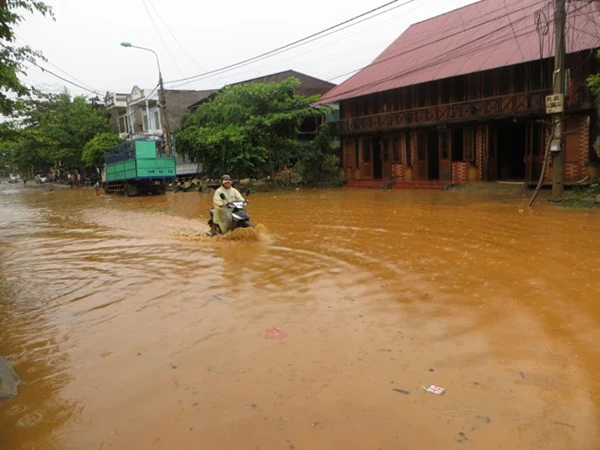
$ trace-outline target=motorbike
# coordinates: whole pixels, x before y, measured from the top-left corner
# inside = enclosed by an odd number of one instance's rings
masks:
[[[244,228],[255,227],[250,221],[249,216],[245,208],[247,206],[248,202],[244,200],[237,200],[228,203],[222,207],[230,209],[232,213],[233,222],[231,232],[237,228]],[[208,224],[210,228],[208,235],[212,236],[216,235],[223,234],[219,226],[213,222],[214,212],[214,208],[209,208],[209,217]],[[223,199],[225,199],[224,193],[219,196]]]

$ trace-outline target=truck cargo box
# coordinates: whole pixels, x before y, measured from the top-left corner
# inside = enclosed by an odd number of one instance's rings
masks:
[[[110,193],[122,192],[128,195],[165,193],[168,183],[176,179],[175,158],[165,154],[162,150],[160,141],[150,140],[135,140],[126,142],[105,151],[105,192]]]

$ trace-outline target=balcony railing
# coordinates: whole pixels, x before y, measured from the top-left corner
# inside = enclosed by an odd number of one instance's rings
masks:
[[[105,99],[105,104],[107,108],[116,107],[126,107],[128,95],[126,94],[118,94],[110,93]]]
[[[549,90],[541,90],[531,92],[514,94],[425,107],[415,109],[389,112],[345,119],[334,123],[334,134],[351,134],[357,132],[400,129],[418,126],[428,126],[456,122],[482,121],[491,118],[498,118],[503,116],[512,117],[534,114],[545,114],[545,97],[553,92]],[[591,93],[583,87],[570,93],[565,101],[567,110],[591,107]]]

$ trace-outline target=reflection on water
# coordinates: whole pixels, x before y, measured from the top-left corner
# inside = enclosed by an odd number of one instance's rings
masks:
[[[597,211],[562,210],[540,204],[528,210],[528,192],[316,190],[251,195],[248,210],[258,228],[216,238],[206,236],[210,196],[192,192],[150,197],[94,196],[92,189],[0,186],[0,354],[7,355],[22,379],[18,396],[0,405],[0,449],[119,449],[226,449],[241,448],[280,449],[453,448],[600,449],[600,351],[597,347],[600,309],[598,305],[600,217]],[[278,326],[288,335],[280,340],[265,339],[265,330]],[[440,397],[422,388],[434,384],[447,389]]]

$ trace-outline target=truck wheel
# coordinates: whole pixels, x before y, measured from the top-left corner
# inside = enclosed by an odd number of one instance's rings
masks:
[[[138,193],[137,186],[132,184],[126,183],[124,187],[124,192],[127,197],[131,196],[135,196],[139,194]]]

